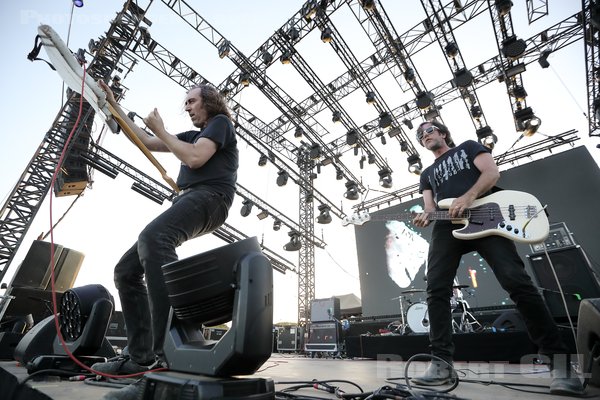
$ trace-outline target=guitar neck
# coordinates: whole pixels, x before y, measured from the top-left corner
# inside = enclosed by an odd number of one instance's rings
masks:
[[[470,210],[466,210],[461,216],[457,217],[451,217],[448,211],[440,210],[436,210],[438,211],[428,212],[427,219],[431,221],[442,220],[454,221],[468,219],[470,215]],[[395,214],[379,215],[371,215],[370,218],[373,221],[385,221],[393,219],[398,220],[412,221],[415,216],[423,213],[408,212],[404,213]]]

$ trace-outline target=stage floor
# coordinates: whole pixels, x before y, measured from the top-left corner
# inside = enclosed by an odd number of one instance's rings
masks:
[[[356,393],[360,390],[353,385],[338,381],[348,381],[360,386],[364,392],[372,391],[387,385],[405,384],[404,373],[406,362],[400,361],[384,361],[357,359],[311,358],[290,354],[274,354],[253,377],[270,378],[275,384],[275,389],[279,391],[302,382],[314,380],[326,381],[331,379],[331,385],[338,386],[347,393]],[[450,393],[460,399],[529,399],[563,399],[568,398],[563,396],[551,396],[547,394],[550,378],[547,366],[500,363],[490,363],[462,362],[455,365],[460,377],[459,386]],[[87,384],[83,381],[73,382],[59,379],[55,377],[47,377],[37,381],[27,381],[31,387],[55,400],[79,399],[94,400],[101,399],[106,392],[115,389]],[[20,381],[27,376],[27,372],[15,362],[0,362],[0,368],[16,377]],[[306,395],[315,398],[336,398],[334,394],[309,388],[291,393]],[[419,361],[410,364],[408,370],[409,376],[423,371],[427,363]],[[600,387],[587,386],[585,398],[600,398]]]

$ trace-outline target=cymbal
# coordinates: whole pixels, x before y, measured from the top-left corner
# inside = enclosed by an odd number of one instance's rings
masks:
[[[463,289],[468,288],[471,286],[467,285],[455,285],[454,284],[453,289]]]
[[[417,293],[421,293],[426,291],[423,289],[419,289],[413,288],[401,292],[402,294]]]

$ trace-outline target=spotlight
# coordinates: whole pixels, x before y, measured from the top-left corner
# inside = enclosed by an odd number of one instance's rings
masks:
[[[542,68],[547,68],[551,65],[550,64],[547,60],[547,59],[551,52],[551,50],[544,50],[541,54],[539,60],[538,58],[538,62]]]
[[[77,7],[80,8],[84,6],[84,4],[83,0],[73,0],[73,4]]]
[[[400,148],[402,152],[406,152],[408,149],[408,143],[405,141],[401,141],[400,144]]]
[[[416,96],[416,103],[417,107],[421,109],[425,109],[429,107],[433,101],[433,97],[432,93],[428,92],[418,92]]]
[[[285,170],[279,170],[278,172],[278,176],[276,180],[276,184],[281,187],[286,185],[288,181],[289,175]]]
[[[250,74],[246,73],[242,73],[241,75],[240,73],[239,83],[245,87],[249,86],[250,82]]]
[[[287,35],[290,40],[290,41],[294,42],[295,41],[300,37],[300,33],[299,32],[295,27],[292,27],[287,31]]]
[[[473,75],[465,68],[461,68],[454,72],[454,78],[453,80],[456,86],[462,88],[467,87],[472,84],[473,80]]]
[[[261,57],[263,61],[264,64],[269,65],[273,60],[273,56],[270,52],[266,51],[264,51]]]
[[[304,134],[304,130],[299,126],[297,126],[294,133],[294,137],[297,138],[302,138]]]
[[[404,73],[403,75],[406,81],[410,83],[412,83],[415,79],[416,78],[414,70],[412,68],[408,68]]]
[[[498,12],[501,17],[504,16],[509,13],[513,5],[512,1],[510,0],[496,0],[495,2],[495,6]]]
[[[470,113],[473,119],[479,119],[481,118],[483,114],[481,109],[479,105],[473,104],[470,108]]]
[[[389,113],[384,111],[379,116],[379,122],[378,126],[384,129],[390,127],[392,123],[392,118],[390,114]]]
[[[342,170],[338,168],[336,168],[336,180],[340,180],[344,179],[344,175]]]
[[[351,129],[353,130],[348,131],[346,137],[346,142],[349,146],[354,147],[358,144],[358,141],[359,137],[358,133],[355,129]]]
[[[477,129],[476,134],[480,143],[492,150],[497,142],[497,135],[493,134],[493,130],[489,126],[485,126]]]
[[[336,123],[337,122],[341,121],[341,113],[338,111],[334,111],[332,114],[332,122]]]
[[[361,4],[364,9],[367,10],[373,10],[375,7],[375,1],[373,0],[361,0]]]
[[[266,155],[262,154],[261,154],[259,158],[258,165],[259,166],[265,166],[267,164],[267,160],[268,160]]]
[[[523,86],[517,85],[512,88],[511,91],[512,96],[518,101],[524,101],[528,94],[527,93]]]
[[[281,221],[279,219],[275,219],[273,223],[273,230],[275,231],[279,231],[281,227]]]
[[[402,120],[402,123],[407,126],[408,129],[411,130],[414,128],[413,124],[411,120],[405,118],[405,119]]]
[[[538,130],[540,125],[541,125],[541,119],[535,116],[532,117],[532,118],[526,121],[525,120],[523,135],[527,137],[533,136]]]
[[[249,215],[251,211],[253,206],[253,202],[251,200],[247,199],[246,199],[243,201],[243,205],[240,211],[241,216],[246,217]]]
[[[257,218],[260,220],[263,220],[269,216],[269,212],[266,210],[262,210],[257,214]]]
[[[510,36],[502,41],[502,47],[501,52],[508,58],[514,60],[522,56],[526,50],[527,44],[523,39],[519,39],[515,36]]]
[[[280,57],[280,59],[279,59],[282,64],[290,64],[291,62],[291,52],[289,51],[284,51]]]
[[[294,231],[290,231],[288,234],[289,238],[290,236],[290,240],[288,243],[283,246],[284,250],[289,251],[297,251],[301,249],[302,245],[301,241],[300,240],[300,235],[298,232]]]
[[[370,91],[366,93],[366,102],[369,104],[373,104],[375,101],[375,93],[371,91]]]
[[[359,197],[358,185],[353,181],[347,181],[345,184],[347,190],[344,194],[344,197],[349,200],[357,200]]]
[[[321,224],[329,224],[332,220],[332,218],[330,214],[330,208],[328,205],[322,204],[318,206],[318,210],[320,211],[320,215],[317,218],[317,222]]]
[[[388,189],[392,187],[392,178],[390,170],[386,168],[382,169],[382,170],[378,171],[379,178],[379,183],[383,188],[387,188]]]
[[[452,42],[449,42],[445,47],[445,51],[446,55],[450,58],[453,58],[457,56],[459,52],[459,49],[456,43]]]
[[[321,157],[321,147],[320,145],[315,143],[316,144],[311,145],[309,152],[309,157],[311,160],[315,160]]]
[[[330,28],[326,27],[327,28],[324,28],[321,34],[321,40],[325,43],[329,43],[332,41],[333,37],[333,32]]]
[[[223,59],[229,55],[231,49],[230,42],[226,40],[225,39],[218,47],[218,54],[219,58]]]
[[[423,167],[420,158],[418,154],[411,154],[407,159],[407,160],[409,164],[408,171],[417,175],[420,175],[421,172]]]

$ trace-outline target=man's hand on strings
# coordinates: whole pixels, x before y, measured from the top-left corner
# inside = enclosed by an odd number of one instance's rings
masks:
[[[163,137],[166,132],[163,120],[156,108],[149,113],[147,117],[143,119],[144,122],[149,129],[155,134],[159,137]]]
[[[414,216],[413,221],[412,221],[415,226],[420,227],[425,227],[429,225],[431,221],[428,218],[429,213],[425,212],[421,213],[415,213]]]
[[[107,101],[112,105],[116,104],[116,100],[114,96],[112,89],[101,79],[97,81],[99,87],[105,92]]]
[[[450,206],[449,210],[449,215],[454,218],[462,216],[464,212],[470,208],[476,198],[472,193],[468,192],[463,195],[459,197],[454,199]]]

